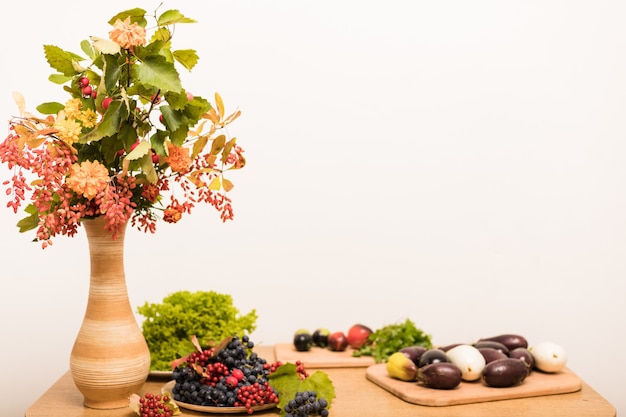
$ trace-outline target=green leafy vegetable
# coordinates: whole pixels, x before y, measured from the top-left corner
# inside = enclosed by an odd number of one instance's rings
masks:
[[[142,324],[142,331],[151,353],[151,370],[162,371],[171,370],[171,362],[195,349],[190,339],[195,335],[202,346],[208,346],[216,343],[229,336],[242,336],[255,330],[257,317],[256,311],[252,310],[245,315],[240,315],[239,310],[234,306],[232,297],[227,294],[220,294],[213,291],[200,291],[194,292],[180,291],[171,294],[164,298],[161,303],[146,303],[142,306],[138,307],[137,311],[146,318]]]
[[[290,400],[294,399],[297,392],[310,391],[315,391],[317,394],[317,398],[323,398],[329,403],[328,408],[330,408],[332,401],[336,396],[333,384],[327,374],[321,371],[316,371],[304,379],[301,378],[297,371],[297,366],[292,363],[287,363],[277,368],[268,378],[270,385],[277,391],[279,399],[278,407],[281,410],[280,415],[284,417],[285,413],[284,408]]]
[[[353,356],[357,357],[364,356],[372,356],[377,364],[386,361],[389,356],[394,353],[405,347],[416,345],[424,347],[428,349],[432,348],[431,336],[425,333],[414,324],[409,318],[404,323],[390,324],[374,331],[368,338],[369,343],[353,352]]]

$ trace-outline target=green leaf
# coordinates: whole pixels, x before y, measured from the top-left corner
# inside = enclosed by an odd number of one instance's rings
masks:
[[[66,75],[60,74],[52,74],[47,78],[53,83],[61,85],[66,83],[67,82],[73,78],[71,77]]]
[[[270,384],[278,393],[279,400],[278,407],[283,410],[287,403],[295,398],[296,392],[311,391],[315,391],[318,397],[327,400],[329,407],[336,396],[333,384],[327,374],[321,371],[317,371],[303,380],[298,376],[296,365],[292,363],[287,363],[282,365],[274,372],[269,375],[268,379]],[[285,413],[281,411],[281,416]]]
[[[153,148],[157,154],[162,155],[166,154],[164,142],[169,136],[169,132],[162,130],[157,130],[155,134],[151,136],[150,141]]]
[[[145,140],[141,140],[138,144],[125,158],[125,159],[132,160],[137,160],[148,154],[149,156],[150,148],[150,144],[149,142]]]
[[[61,110],[63,110],[65,106],[63,104],[56,102],[47,102],[39,105],[36,109],[42,114],[56,114]]]
[[[139,8],[133,8],[119,13],[112,17],[108,22],[109,24],[114,25],[118,19],[124,21],[127,17],[131,17],[130,18],[131,23],[136,23],[140,26],[144,27],[147,25],[147,21],[145,18],[146,10]]]
[[[95,57],[95,52],[90,41],[88,40],[84,40],[80,42],[81,49],[89,58],[93,60]]]
[[[116,100],[111,103],[102,120],[94,129],[79,138],[79,143],[87,143],[91,141],[98,141],[105,137],[114,135],[118,130],[120,126],[120,121],[126,117],[127,113],[124,106],[121,105],[121,101]]]
[[[178,146],[182,146],[189,132],[189,122],[182,112],[173,110],[168,106],[162,106],[161,109],[164,118],[165,124],[168,128],[169,132],[169,136],[172,143]]]
[[[18,221],[17,225],[20,233],[26,232],[34,229],[38,226],[39,222],[36,207],[33,214],[32,212],[31,215],[22,219]],[[34,208],[34,205],[30,204],[24,211],[29,212],[28,207]]]
[[[156,184],[158,180],[158,176],[155,168],[154,163],[152,160],[152,156],[150,152],[142,157],[140,162],[143,173],[146,175],[146,179],[152,184]],[[144,142],[148,143],[145,140]]]
[[[186,49],[184,50],[177,50],[172,52],[175,59],[188,70],[191,71],[193,67],[198,63],[199,57],[196,51],[192,49]]]
[[[189,125],[193,126],[201,119],[202,115],[209,111],[211,107],[210,103],[205,99],[196,95],[193,100],[187,102],[184,112],[189,120]]]
[[[118,62],[116,56],[112,55],[104,54],[104,86],[107,93],[111,92],[116,86],[120,78],[122,67]]]
[[[188,18],[183,15],[177,10],[168,10],[163,13],[158,17],[157,22],[159,26],[161,26],[179,23],[196,23],[196,21],[192,19]]]
[[[74,66],[73,61],[82,61],[83,58],[53,45],[44,45],[44,51],[47,61],[52,68],[67,76],[72,76],[78,73]]]
[[[169,91],[180,92],[183,90],[179,75],[175,68],[173,63],[167,62],[166,58],[160,55],[152,55],[147,57],[140,63],[133,65],[132,70],[132,76],[141,83],[151,85],[165,92]]]
[[[156,29],[151,38],[149,44],[152,44],[156,42],[161,42],[166,43],[169,47],[172,36],[171,32],[168,28],[164,27],[158,27],[160,28]]]
[[[168,92],[163,96],[172,109],[177,110],[183,110],[189,101],[185,92],[178,93]]]

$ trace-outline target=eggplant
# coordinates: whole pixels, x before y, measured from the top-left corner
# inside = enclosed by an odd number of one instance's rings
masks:
[[[508,356],[509,350],[507,346],[500,342],[487,340],[481,340],[473,344],[473,346],[479,349],[482,348],[492,348],[496,350],[500,351],[507,356]]]
[[[531,372],[535,365],[535,361],[533,356],[528,349],[521,347],[514,349],[509,352],[509,358],[516,358],[521,360],[525,362],[528,368],[528,371]]]
[[[443,350],[437,349],[429,349],[421,355],[420,359],[418,363],[418,367],[422,367],[430,364],[442,362],[450,362],[450,361],[447,355]]]
[[[417,380],[428,387],[436,389],[452,389],[458,386],[462,380],[462,372],[460,368],[454,364],[449,362],[437,362],[418,368],[417,375]]]
[[[514,334],[503,334],[495,336],[486,338],[479,339],[479,342],[484,341],[493,341],[501,343],[507,347],[509,351],[514,349],[520,347],[528,348],[528,343],[527,339],[520,335]]]
[[[482,354],[484,358],[486,363],[489,363],[495,360],[500,359],[501,359],[509,357],[502,352],[502,351],[487,347],[482,347],[484,348],[478,348],[478,351]]]
[[[482,379],[489,386],[499,388],[509,387],[517,385],[523,382],[528,375],[528,371],[527,364],[522,360],[514,358],[502,358],[488,363],[483,370]]]
[[[401,349],[399,351],[405,354],[408,358],[412,360],[415,365],[418,366],[420,361],[421,357],[428,349],[422,346],[416,345],[414,346],[408,346]]]

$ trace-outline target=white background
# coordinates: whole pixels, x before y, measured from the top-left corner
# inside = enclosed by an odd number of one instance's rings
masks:
[[[161,223],[155,236],[129,230],[126,243],[126,272],[132,305],[154,302],[177,290],[213,290],[231,294],[242,313],[256,308],[259,318],[252,340],[267,344],[289,341],[296,328],[345,330],[357,321],[375,328],[409,318],[441,344],[470,341],[501,333],[520,333],[534,343],[550,339],[569,350],[569,367],[617,407],[618,414],[626,412],[623,392],[625,327],[626,221],[626,3],[616,0],[572,1],[262,1],[168,2],[162,8],[177,8],[200,23],[177,27],[175,47],[196,49],[202,59],[191,74],[182,74],[185,87],[209,98],[218,90],[231,110],[240,108],[244,115],[229,130],[245,148],[249,166],[231,176],[236,220],[222,225],[214,211],[204,207],[174,226]],[[4,364],[0,393],[4,393],[2,415],[19,416],[68,368],[69,355],[85,309],[89,273],[85,237],[58,238],[52,247],[43,251],[13,226],[20,217],[5,207],[0,215],[0,309],[4,322],[0,354]],[[139,6],[153,11],[159,1],[124,2],[30,1],[3,2],[0,114],[7,118],[16,113],[10,92],[22,91],[31,110],[44,101],[63,101],[68,97],[46,78],[52,71],[44,59],[42,44],[52,44],[79,53],[79,42],[91,35],[108,37],[107,20],[122,9]],[[9,179],[7,169],[0,167],[1,180]]]

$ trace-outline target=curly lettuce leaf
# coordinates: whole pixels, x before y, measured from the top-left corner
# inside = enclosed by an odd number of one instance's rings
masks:
[[[151,356],[151,370],[160,371],[172,370],[171,363],[178,358],[184,356],[195,349],[190,339],[195,335],[202,346],[207,346],[215,344],[229,336],[241,336],[255,331],[257,318],[256,310],[252,310],[243,316],[234,305],[232,297],[227,294],[220,294],[213,291],[179,291],[169,295],[163,299],[161,303],[146,303],[137,309],[138,313],[145,317],[142,326],[142,331],[150,350]]]

